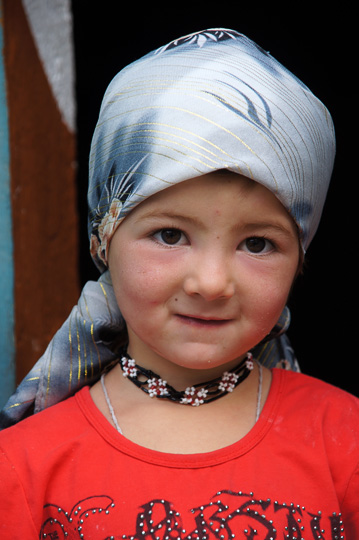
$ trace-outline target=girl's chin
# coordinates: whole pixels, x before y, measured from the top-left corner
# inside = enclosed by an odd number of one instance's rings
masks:
[[[168,351],[165,353],[157,353],[160,358],[160,362],[155,362],[154,372],[163,361],[166,365],[171,364],[174,370],[183,369],[187,369],[200,371],[211,370],[217,370],[222,372],[233,367],[246,355],[247,351],[237,354],[237,351],[230,354],[228,350],[224,355],[223,351],[215,350],[211,347],[196,344],[196,346],[184,346],[181,351]]]
[[[180,334],[181,338],[173,329],[158,341],[148,340],[147,337],[142,338],[130,331],[128,352],[136,361],[140,365],[161,375],[161,367],[169,372],[169,365],[173,364],[175,370],[182,368],[194,370],[205,370],[219,368],[224,371],[239,362],[262,338],[255,333],[248,334],[245,339],[238,339],[238,328],[223,330],[224,336],[217,331],[203,331],[193,330],[190,323],[189,331]]]

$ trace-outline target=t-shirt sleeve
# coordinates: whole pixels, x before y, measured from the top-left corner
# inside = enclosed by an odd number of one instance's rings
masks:
[[[0,447],[0,536],[1,540],[14,540],[14,538],[23,538],[27,540],[38,539],[38,533],[36,530],[25,495],[23,487],[15,467],[12,465],[4,451]]]

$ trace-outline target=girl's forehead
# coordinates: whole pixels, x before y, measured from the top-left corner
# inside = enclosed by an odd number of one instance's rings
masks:
[[[219,198],[224,196],[228,193],[237,193],[239,197],[242,194],[244,198],[248,193],[257,189],[261,189],[271,192],[256,182],[239,174],[228,171],[216,171],[180,182],[165,188],[152,195],[137,206],[137,208],[143,208],[147,205],[154,204],[166,204],[171,201],[180,203],[182,201],[190,201],[195,205],[202,206],[203,202],[215,195]],[[199,198],[193,199],[196,194]]]
[[[243,220],[264,223],[265,219],[273,222],[280,219],[289,223],[289,228],[295,227],[294,221],[277,197],[264,186],[241,175],[229,172],[219,171],[191,179],[167,188],[153,195],[135,207],[125,219],[124,223],[128,222],[148,220],[159,218],[176,218],[200,223],[200,219],[207,219],[226,218],[228,226],[232,220],[236,224]]]

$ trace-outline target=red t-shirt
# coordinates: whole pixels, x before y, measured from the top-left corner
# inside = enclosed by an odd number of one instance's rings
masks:
[[[110,539],[181,540],[253,540],[288,539],[359,540],[359,399],[324,383],[303,375],[274,369],[271,389],[260,418],[251,431],[240,441],[228,447],[204,454],[176,455],[149,450],[133,443],[117,432],[104,418],[93,402],[87,386],[75,396],[32,417],[0,433],[0,540],[65,539],[106,540]]]

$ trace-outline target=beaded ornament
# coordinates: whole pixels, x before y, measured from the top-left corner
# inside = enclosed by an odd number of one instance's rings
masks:
[[[131,380],[134,384],[151,397],[167,399],[171,401],[186,405],[197,406],[211,402],[233,391],[239,384],[245,380],[253,369],[253,357],[251,353],[247,353],[247,355],[232,371],[226,371],[219,377],[207,382],[197,384],[187,388],[183,391],[179,391],[174,388],[152,371],[145,369],[138,365],[135,361],[125,353],[121,358],[119,362],[123,372],[123,376]]]

